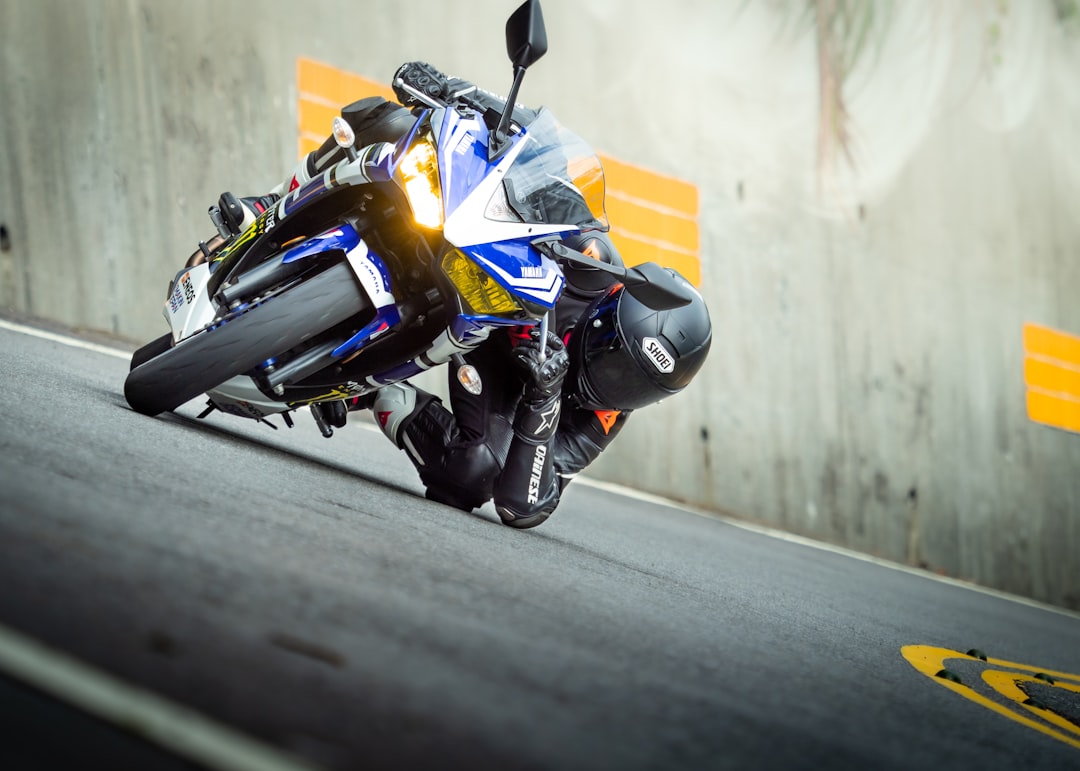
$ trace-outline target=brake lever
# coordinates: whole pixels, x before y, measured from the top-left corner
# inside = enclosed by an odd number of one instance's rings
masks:
[[[446,104],[422,92],[405,82],[403,78],[399,77],[394,80],[394,85],[412,96],[420,102],[430,107],[435,108],[445,107]]]
[[[546,360],[546,340],[548,328],[549,313],[545,313],[540,320],[540,331],[539,329],[540,339],[539,360],[542,365]]]

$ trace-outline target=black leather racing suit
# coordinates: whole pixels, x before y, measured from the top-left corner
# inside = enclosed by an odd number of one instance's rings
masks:
[[[570,479],[592,462],[619,433],[630,412],[600,411],[578,407],[572,381],[566,380],[561,394],[546,403],[532,403],[522,398],[524,382],[513,366],[513,333],[496,334],[464,357],[480,374],[483,389],[478,396],[468,392],[451,371],[449,378],[449,410],[434,396],[417,389],[417,407],[402,431],[412,446],[407,449],[431,498],[469,511],[492,498],[503,517],[513,516],[515,526],[526,527],[542,523],[557,506],[561,493]],[[554,331],[565,340],[595,297],[609,292],[612,280],[608,273],[566,266],[567,285],[557,305]]]

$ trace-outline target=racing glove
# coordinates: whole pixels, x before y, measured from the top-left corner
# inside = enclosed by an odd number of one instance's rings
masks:
[[[428,63],[416,61],[403,64],[394,75],[392,86],[399,103],[411,109],[429,106],[419,99],[409,89],[414,90],[443,103],[461,102],[483,113],[493,129],[499,113],[505,108],[505,98],[479,88],[474,84],[466,80],[445,75]],[[525,125],[536,117],[537,112],[519,104],[513,110],[513,119],[520,125]]]
[[[474,89],[475,86],[467,81],[447,76],[428,63],[416,61],[403,64],[394,75],[392,85],[393,90],[401,104],[407,107],[427,106],[405,87],[406,86],[441,102],[449,102],[459,95]]]
[[[539,332],[535,331],[529,337],[518,344],[513,351],[515,366],[525,381],[523,397],[526,402],[535,404],[549,401],[554,396],[558,396],[561,392],[562,385],[569,367],[569,358],[562,340],[555,333],[547,332],[545,353],[541,355]]]

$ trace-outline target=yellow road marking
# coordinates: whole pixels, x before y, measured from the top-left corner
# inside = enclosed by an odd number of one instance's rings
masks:
[[[1019,686],[1019,682],[1029,682],[1046,686],[1047,682],[1041,679],[1026,675],[1021,675],[1000,670],[987,670],[982,673],[983,680],[993,687],[997,692],[1011,699],[1027,710],[1039,717],[1052,723],[1060,728],[1076,734],[1080,734],[1080,727],[1051,711],[1045,710],[1033,705],[1025,703],[1029,697]],[[1080,684],[1075,684],[1064,682],[1055,682],[1053,687],[1058,687],[1080,694]]]
[[[1073,733],[1080,733],[1074,725],[1054,713],[1024,704],[1027,697],[1016,683],[1024,681],[1034,681],[1046,687],[1060,688],[1080,693],[1080,675],[1048,670],[1023,664],[988,658],[984,665],[998,669],[983,671],[982,677],[994,690],[1012,700],[1039,719],[1033,719],[976,691],[972,687],[936,676],[945,668],[945,662],[951,659],[961,659],[968,662],[980,662],[981,660],[950,649],[919,645],[908,645],[901,649],[902,656],[917,670],[937,683],[986,708],[1074,747],[1080,750],[1080,740],[1061,732],[1058,728],[1066,728]],[[1024,674],[1003,671],[1007,669],[1015,669],[1046,674],[1058,680],[1073,681],[1068,683],[1057,682],[1053,684]]]

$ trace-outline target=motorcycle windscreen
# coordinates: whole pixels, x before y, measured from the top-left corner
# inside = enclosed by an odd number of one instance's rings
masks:
[[[605,188],[603,169],[596,154],[586,142],[560,124],[550,112],[544,108],[525,131],[524,146],[506,175],[497,208],[509,207],[522,222],[552,225],[563,224],[583,230],[607,231],[609,226],[604,204]]]

